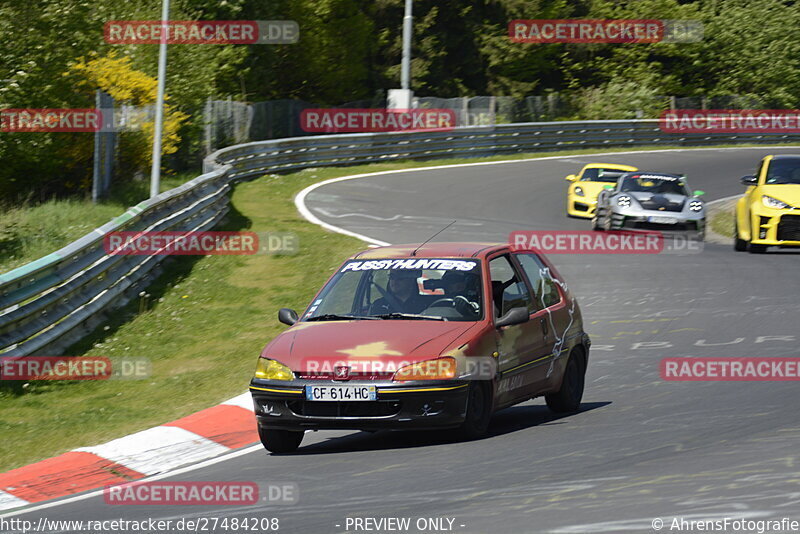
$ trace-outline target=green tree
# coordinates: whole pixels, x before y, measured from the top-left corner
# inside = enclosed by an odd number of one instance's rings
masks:
[[[762,101],[764,106],[778,108],[792,108],[800,106],[800,6],[795,2],[776,0],[761,0],[754,2],[743,0],[728,0],[720,1],[706,0],[703,4],[702,14],[706,24],[706,38],[702,45],[701,53],[702,61],[696,73],[703,76],[705,90],[712,95],[720,94],[751,95]]]
[[[132,67],[154,77],[156,73],[158,45],[112,45],[104,42],[103,26],[109,20],[151,20],[160,18],[161,0],[141,0],[137,2],[119,2],[115,0],[32,0],[23,2],[3,2],[0,7],[0,81],[0,108],[85,108],[94,106],[94,91],[90,88],[76,86],[73,80],[63,75],[75,61],[92,53],[103,55],[113,50],[130,59]],[[0,136],[0,201],[9,202],[21,198],[44,200],[52,195],[88,194],[91,174],[91,133],[7,133]],[[167,87],[176,109],[195,116],[183,129],[195,134],[182,136],[199,141],[200,116],[197,111],[207,97],[230,95],[237,91],[236,72],[247,52],[246,48],[229,45],[171,45],[168,52],[169,60]],[[172,5],[172,20],[194,20],[204,15],[204,5],[193,0],[179,0]],[[228,7],[216,7],[218,18],[234,18],[244,0],[231,0],[221,3]]]
[[[300,38],[298,43],[290,45],[250,46],[245,64],[247,70],[242,82],[249,100],[283,99],[288,98],[301,99],[324,105],[334,105],[371,96],[370,61],[375,38],[373,24],[366,9],[368,3],[355,0],[279,0],[268,2],[248,1],[241,16],[249,20],[296,20],[300,27]]]

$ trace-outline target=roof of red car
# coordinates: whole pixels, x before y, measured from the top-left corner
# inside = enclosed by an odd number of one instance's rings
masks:
[[[381,259],[404,258],[412,257],[413,250],[418,249],[413,257],[426,258],[450,258],[473,257],[482,257],[491,252],[508,246],[507,244],[497,243],[453,242],[431,242],[420,247],[420,244],[403,244],[372,248],[354,255],[351,259]]]

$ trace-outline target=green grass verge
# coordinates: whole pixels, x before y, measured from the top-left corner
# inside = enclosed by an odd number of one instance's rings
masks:
[[[97,444],[181,417],[245,392],[258,355],[266,342],[285,327],[276,322],[276,310],[284,305],[302,309],[340,260],[364,246],[359,240],[325,231],[299,217],[292,200],[299,189],[321,178],[308,172],[293,176],[269,177],[238,185],[232,196],[232,212],[222,230],[235,230],[296,232],[303,252],[292,256],[229,256],[181,257],[171,260],[163,275],[147,290],[151,297],[142,303],[137,300],[115,315],[116,319],[68,351],[73,356],[146,357],[152,362],[152,375],[144,380],[120,380],[77,382],[40,382],[6,384],[0,391],[0,472],[82,446]],[[149,309],[139,314],[140,304]]]
[[[734,208],[733,206],[728,209],[720,211],[713,215],[709,223],[712,230],[718,234],[723,236],[732,238],[734,233]]]
[[[115,188],[110,198],[94,204],[89,200],[70,199],[50,201],[42,204],[7,207],[0,206],[0,274],[35,260],[63,247],[109,221],[122,213],[129,207],[147,198],[149,194],[149,183],[141,182],[133,182]],[[177,176],[165,177],[161,184],[161,191],[172,189],[196,175],[181,174]]]
[[[152,375],[146,380],[119,381],[10,383],[0,387],[0,472],[80,447],[98,444],[193,413],[244,392],[261,348],[285,327],[276,321],[276,310],[283,306],[302,310],[319,287],[344,258],[366,246],[361,241],[323,230],[299,217],[292,200],[300,190],[313,183],[334,177],[370,172],[456,163],[599,153],[614,150],[587,150],[487,158],[405,162],[344,168],[310,169],[283,176],[268,176],[237,186],[232,196],[232,212],[222,230],[295,232],[299,237],[300,253],[290,256],[234,256],[178,257],[170,261],[161,277],[147,289],[150,296],[145,302],[133,302],[115,314],[115,319],[67,351],[72,356],[145,357],[152,361]],[[86,204],[83,210],[74,206],[65,211],[60,225],[42,222],[42,218],[30,215],[31,229],[40,223],[52,228],[75,225],[87,218],[89,227],[99,226],[106,207],[116,215],[123,204],[97,207]],[[50,252],[86,232],[78,231],[46,237],[51,248],[31,242],[27,251],[40,250],[34,258]],[[52,207],[40,206],[35,210],[57,209],[58,203]]]

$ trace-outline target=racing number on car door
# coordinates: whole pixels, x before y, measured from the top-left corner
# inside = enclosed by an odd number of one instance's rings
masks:
[[[501,405],[511,400],[531,395],[538,381],[535,362],[545,356],[546,346],[539,314],[528,287],[520,273],[510,260],[508,254],[491,259],[489,265],[491,279],[493,310],[495,320],[513,308],[526,307],[531,315],[531,320],[521,324],[509,326],[496,330],[498,350],[498,366],[501,376],[498,386],[497,404]]]

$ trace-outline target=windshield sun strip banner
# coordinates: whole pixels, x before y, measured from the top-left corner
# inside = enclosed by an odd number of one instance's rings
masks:
[[[630,176],[635,179],[647,179],[652,180],[673,181],[677,181],[682,179],[679,177],[666,175],[656,174],[639,174]]]
[[[423,269],[432,270],[442,270],[471,271],[475,270],[478,265],[478,261],[466,260],[444,259],[399,259],[351,261],[346,263],[339,272],[377,270],[419,270]]]

